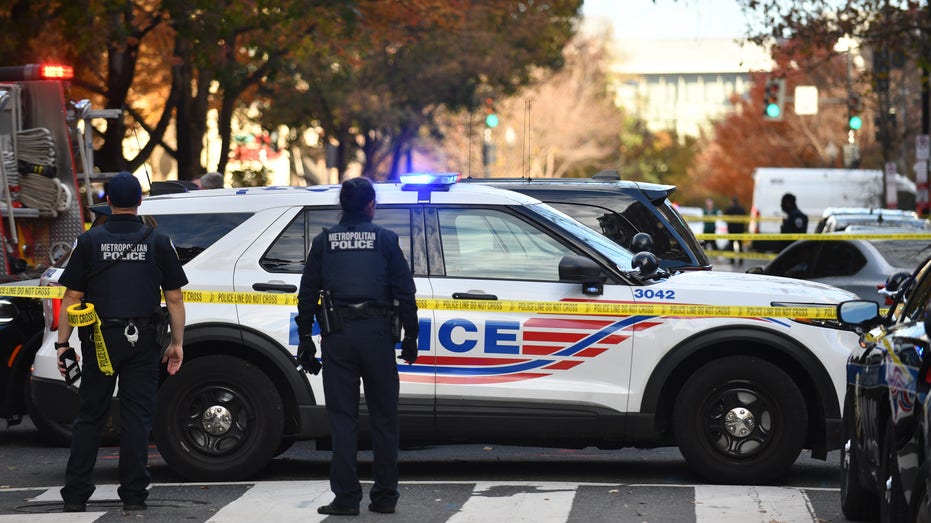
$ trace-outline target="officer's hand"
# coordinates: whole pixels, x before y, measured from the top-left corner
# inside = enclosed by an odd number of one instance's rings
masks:
[[[315,375],[319,373],[322,367],[321,362],[316,359],[316,348],[315,344],[310,336],[301,337],[297,355],[297,364],[300,369]]]
[[[399,359],[403,360],[409,364],[414,364],[417,359],[418,355],[417,341],[416,338],[404,338],[401,343],[401,355]]]
[[[179,344],[170,343],[162,358],[162,363],[167,363],[167,372],[171,375],[175,375],[180,368],[183,360],[183,346]]]

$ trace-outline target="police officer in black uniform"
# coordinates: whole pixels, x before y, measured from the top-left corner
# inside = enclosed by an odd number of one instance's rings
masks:
[[[785,193],[781,199],[781,208],[786,214],[781,225],[780,232],[784,234],[791,233],[806,233],[808,225],[808,216],[798,208],[795,195],[791,193]],[[782,242],[783,249],[793,242],[791,241]]]
[[[188,281],[170,239],[144,224],[136,213],[142,197],[141,187],[134,175],[124,171],[113,177],[108,184],[108,200],[112,214],[108,222],[79,236],[66,268],[59,281],[66,289],[62,303],[57,346],[59,358],[70,349],[69,341],[73,328],[68,322],[69,311],[89,313],[91,306],[96,314],[105,346],[103,353],[93,339],[95,328],[91,325],[78,327],[83,357],[79,397],[79,410],[73,425],[71,452],[66,471],[65,485],[61,490],[65,512],[85,512],[87,501],[95,489],[92,476],[97,457],[102,428],[108,413],[116,381],[119,376],[120,422],[119,494],[125,511],[145,510],[150,476],[147,467],[149,436],[155,411],[159,376],[159,362],[167,363],[167,372],[174,375],[180,367],[183,356],[182,347],[185,313],[181,288]],[[166,305],[170,314],[171,340],[163,356],[156,332],[164,318],[160,308],[160,291],[164,292]],[[64,376],[65,367],[60,358],[59,369]]]
[[[316,373],[320,368],[311,336],[314,314],[322,320],[317,304],[321,291],[329,292],[339,318],[326,318],[320,323],[341,323],[341,327],[323,334],[322,349],[324,391],[333,445],[330,482],[335,497],[331,503],[318,508],[318,513],[330,515],[358,515],[362,491],[357,474],[357,450],[359,398],[359,379],[363,382],[366,404],[370,413],[374,459],[369,511],[393,514],[399,497],[397,462],[399,433],[398,424],[399,379],[395,358],[395,341],[392,331],[392,315],[396,308],[404,333],[400,358],[412,365],[416,359],[418,326],[414,283],[409,264],[402,253],[397,233],[373,224],[376,191],[366,178],[353,178],[342,183],[339,199],[343,214],[339,224],[323,231],[314,238],[303,273],[298,298],[299,359],[306,370]]]

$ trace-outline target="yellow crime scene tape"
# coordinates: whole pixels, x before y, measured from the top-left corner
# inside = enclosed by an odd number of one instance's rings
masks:
[[[833,305],[821,307],[784,307],[762,306],[708,305],[661,303],[568,302],[504,300],[417,299],[417,306],[424,310],[452,310],[514,313],[622,316],[641,315],[694,317],[787,318],[836,319],[836,311]],[[297,294],[187,290],[182,293],[186,303],[214,303],[227,304],[297,306]],[[65,287],[4,286],[0,287],[0,296],[36,297],[41,298],[62,298]]]
[[[79,303],[68,307],[67,312],[69,326],[80,327],[93,325],[93,333],[92,337],[99,369],[106,375],[113,375],[114,371],[109,356],[107,349],[101,330],[101,324],[93,305],[89,303],[83,305]]]
[[[931,233],[855,233],[845,234],[803,233],[723,233],[717,234],[701,233],[695,235],[698,240],[712,240],[716,239],[735,240],[798,240],[805,239],[825,241],[837,241],[857,239],[872,240],[931,240]]]

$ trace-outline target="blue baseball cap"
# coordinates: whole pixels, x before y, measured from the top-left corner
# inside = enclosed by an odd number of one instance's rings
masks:
[[[142,195],[141,185],[136,177],[127,171],[122,171],[109,180],[107,194],[110,204],[115,207],[125,208],[136,207],[140,202]]]

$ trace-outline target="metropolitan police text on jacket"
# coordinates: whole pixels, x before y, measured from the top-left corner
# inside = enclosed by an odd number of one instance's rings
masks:
[[[330,251],[345,250],[367,250],[375,248],[376,233],[372,231],[349,231],[345,232],[333,232],[328,234],[327,238]]]
[[[103,243],[99,245],[99,253],[100,259],[104,261],[113,260],[142,261],[146,261],[148,254],[148,245],[144,243],[138,244],[128,243]]]

